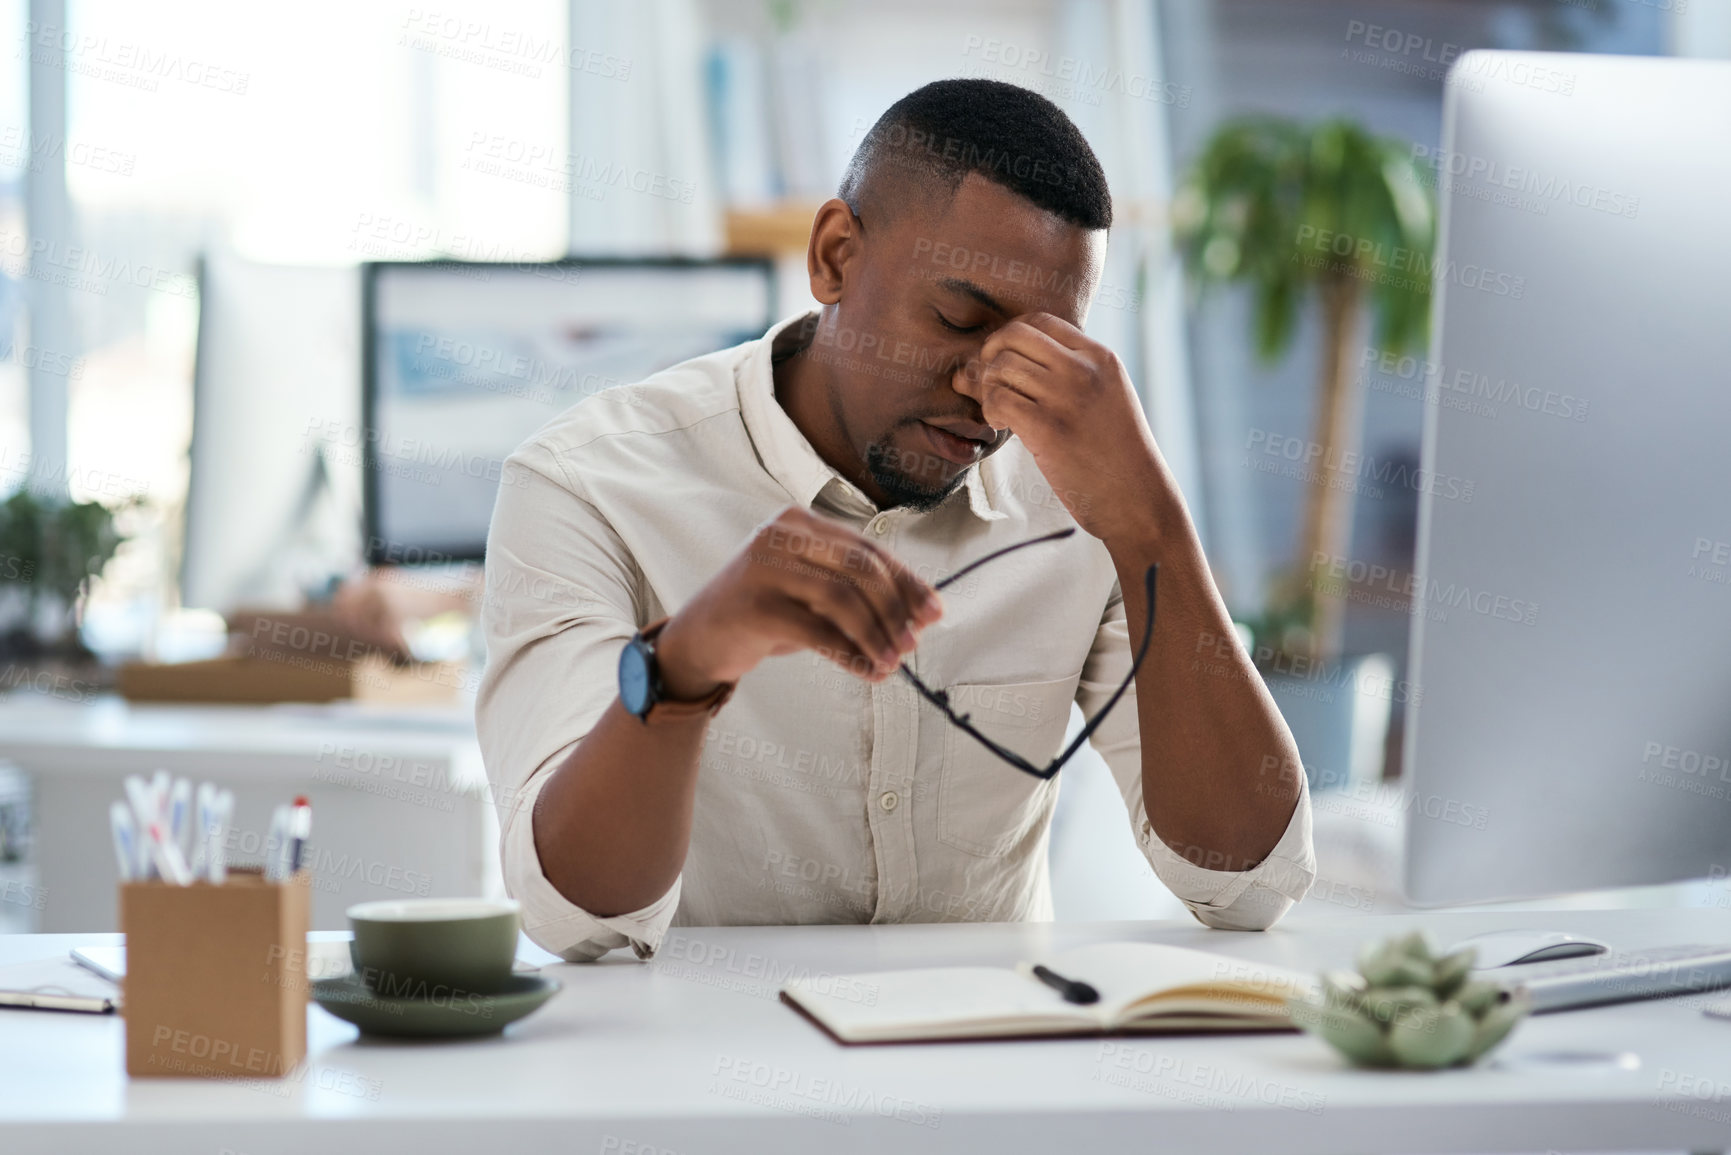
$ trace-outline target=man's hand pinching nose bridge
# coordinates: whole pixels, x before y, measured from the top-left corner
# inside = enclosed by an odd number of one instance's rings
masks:
[[[1046,480],[1084,530],[1109,543],[1146,531],[1146,498],[1170,484],[1133,384],[1117,355],[1070,323],[1048,313],[1032,312],[1017,316],[990,335],[954,383],[955,390],[977,402],[988,425],[1012,430],[1032,455]]]

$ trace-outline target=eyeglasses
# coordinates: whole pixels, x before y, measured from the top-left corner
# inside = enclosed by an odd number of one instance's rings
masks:
[[[1146,615],[1143,636],[1126,677],[1098,712],[1055,759],[1042,768],[1000,745],[971,724],[969,713],[958,714],[951,706],[948,691],[930,688],[912,672],[904,661],[900,666],[900,672],[923,698],[932,704],[954,725],[1001,759],[1022,771],[1042,780],[1050,780],[1091,736],[1132,684],[1150,646],[1155,618],[1155,601],[1158,564],[1149,566],[1145,574]],[[1005,547],[984,556],[934,584],[934,589],[941,590],[985,564],[1026,547],[1072,536],[1077,530],[1072,527]]]

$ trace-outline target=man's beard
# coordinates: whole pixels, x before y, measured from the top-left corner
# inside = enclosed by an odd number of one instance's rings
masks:
[[[885,495],[890,507],[904,507],[920,513],[933,511],[966,482],[967,470],[963,470],[943,484],[924,483],[904,472],[898,465],[905,455],[884,440],[868,445],[865,463],[872,479]]]

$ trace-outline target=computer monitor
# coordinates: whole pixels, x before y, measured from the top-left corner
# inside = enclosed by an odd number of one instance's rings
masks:
[[[1731,864],[1731,249],[1731,63],[1649,58],[1473,51],[1459,61],[1448,78],[1440,167],[1442,219],[1422,471],[1410,679],[1416,688],[1405,728],[1406,894],[1419,905],[1535,897],[1709,876]]]
[[[363,269],[366,551],[369,562],[412,564],[481,558],[505,458],[546,421],[586,396],[616,385],[629,385],[685,360],[761,335],[774,320],[771,262],[754,259],[692,260],[579,260],[539,264],[495,264],[443,261],[368,264]]]
[[[298,608],[307,592],[357,564],[361,549],[361,490],[358,454],[340,433],[360,428],[360,280],[355,267],[286,266],[251,261],[217,250],[202,256],[197,273],[200,305],[195,358],[193,424],[180,577],[182,606],[226,612],[239,607]]]

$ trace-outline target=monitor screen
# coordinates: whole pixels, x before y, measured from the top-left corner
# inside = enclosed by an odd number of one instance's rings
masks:
[[[772,266],[764,260],[584,261],[500,265],[444,261],[370,264],[365,268],[365,487],[369,563],[431,563],[481,558],[504,459],[555,415],[603,389],[637,382],[677,363],[762,335],[773,321]]]
[[[1410,483],[1419,495],[1417,568],[1405,592],[1413,607],[1402,769],[1406,897],[1417,904],[1482,903],[1708,877],[1731,861],[1731,611],[1719,542],[1731,542],[1725,467],[1731,416],[1731,326],[1725,325],[1731,237],[1724,196],[1731,183],[1731,64],[1652,57],[1473,51],[1462,56],[1446,88],[1443,157],[1473,158],[1465,173],[1443,173],[1436,330],[1427,365],[1424,462]],[[1525,173],[1522,193],[1547,211],[1514,210],[1501,199],[1504,173]],[[1568,76],[1567,99],[1507,78]]]
[[[201,256],[189,485],[184,512],[180,600],[184,607],[217,610],[299,608],[308,594],[353,567],[361,544],[362,485],[359,464],[361,279],[354,267],[289,266],[255,262],[218,248]]]

